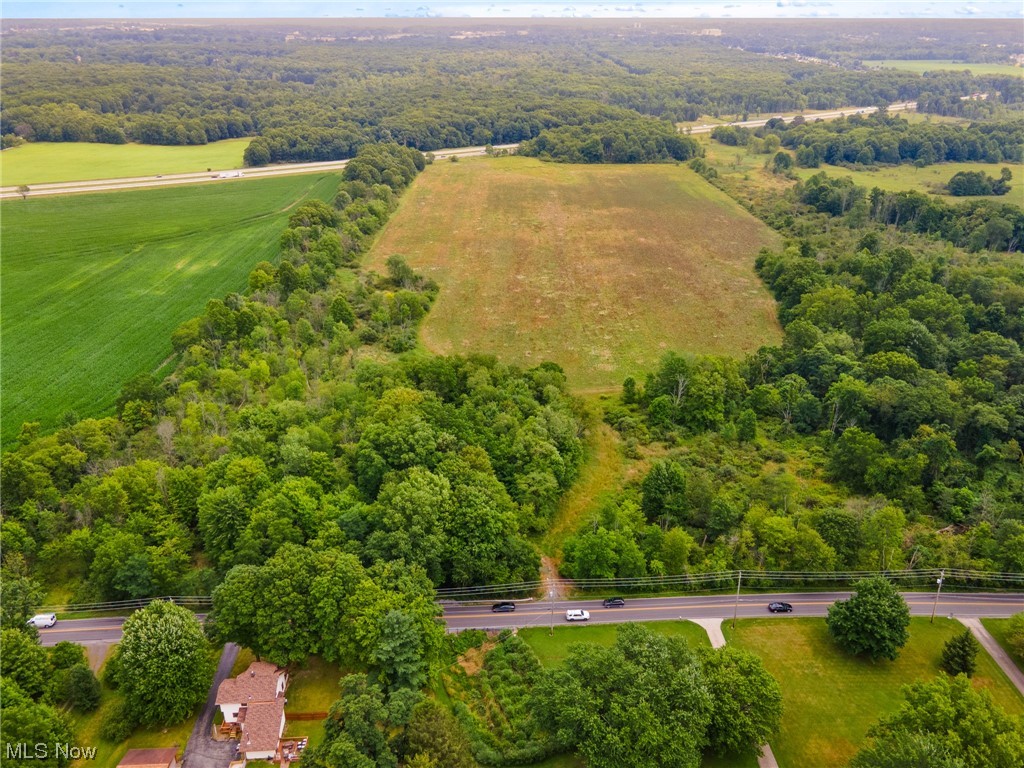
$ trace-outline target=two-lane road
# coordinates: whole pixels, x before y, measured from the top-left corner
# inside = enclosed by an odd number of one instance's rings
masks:
[[[514,613],[492,613],[488,605],[445,606],[445,620],[450,630],[477,628],[489,629],[545,625],[550,622],[565,623],[565,612],[571,608],[590,611],[590,623],[615,623],[683,619],[731,619],[735,613],[741,618],[776,616],[824,617],[833,602],[850,598],[850,592],[805,593],[741,594],[738,603],[734,595],[626,599],[626,605],[618,608],[604,608],[600,600],[585,600],[519,603]],[[935,606],[937,615],[953,615],[963,617],[1007,617],[1024,610],[1024,594],[943,593],[936,606],[934,594],[916,593],[903,593],[913,616],[929,616]],[[767,611],[767,604],[774,601],[789,602],[793,607],[793,614],[772,614]]]
[[[492,613],[489,604],[464,605],[444,604],[444,618],[450,631],[469,629],[497,629],[517,627],[544,626],[550,623],[565,624],[565,611],[571,608],[589,610],[591,623],[614,623],[685,619],[731,618],[737,605],[734,595],[626,599],[626,606],[618,608],[603,608],[600,600],[560,600],[552,602],[520,602],[515,613]],[[936,604],[934,595],[916,592],[904,594],[913,616],[929,616],[935,607],[936,614],[970,618],[1004,618],[1024,610],[1024,593],[944,593]],[[850,592],[824,592],[820,593],[782,593],[740,596],[737,613],[740,617],[772,617],[765,606],[772,601],[783,601],[793,604],[794,612],[777,616],[825,616],[828,608],[834,601],[849,598]],[[123,618],[61,620],[54,628],[40,630],[42,645],[51,646],[63,640],[79,643],[111,643],[120,640]]]

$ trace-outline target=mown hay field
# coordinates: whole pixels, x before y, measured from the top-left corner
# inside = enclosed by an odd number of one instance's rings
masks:
[[[245,288],[250,268],[263,259],[275,260],[289,208],[309,196],[330,200],[340,179],[337,175],[321,174],[131,191],[7,200],[0,204],[0,303],[2,307],[0,384],[3,392],[2,438],[5,443],[17,434],[23,421],[40,421],[44,429],[54,426],[60,415],[70,410],[82,417],[109,413],[124,381],[140,372],[155,371],[171,353],[170,334],[180,323],[200,313],[208,300]]]
[[[0,155],[0,185],[11,186],[115,178],[234,169],[243,167],[243,152],[252,139],[240,138],[193,146],[161,146],[130,143],[121,145],[77,142],[60,143],[44,142],[29,143],[5,150]]]
[[[368,264],[379,270],[393,253],[405,257],[413,268],[439,282],[442,292],[422,328],[422,340],[430,350],[443,354],[481,352],[527,367],[551,360],[563,366],[573,387],[584,390],[617,388],[625,377],[649,372],[667,350],[739,356],[781,339],[773,300],[753,271],[753,262],[760,247],[778,245],[778,237],[724,194],[684,166],[588,166],[545,163],[530,158],[510,157],[438,162],[419,177],[371,251]]]

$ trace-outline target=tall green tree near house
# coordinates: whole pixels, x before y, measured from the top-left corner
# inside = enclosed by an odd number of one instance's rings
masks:
[[[195,615],[186,609],[164,601],[154,601],[125,620],[122,640],[119,646],[119,685],[125,696],[128,713],[140,724],[171,725],[185,720],[206,697],[212,680],[214,668],[210,646]]]

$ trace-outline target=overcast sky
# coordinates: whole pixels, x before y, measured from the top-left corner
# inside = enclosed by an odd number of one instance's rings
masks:
[[[187,0],[3,0],[2,13],[4,18],[208,18],[429,17],[472,17],[495,18],[558,17],[686,18],[691,17],[730,18],[791,18],[814,17],[867,18],[1003,18],[1019,20],[1024,16],[1024,4],[1019,0],[854,0],[656,0],[631,2],[622,0],[572,2],[549,0],[480,2],[476,0],[412,0]]]

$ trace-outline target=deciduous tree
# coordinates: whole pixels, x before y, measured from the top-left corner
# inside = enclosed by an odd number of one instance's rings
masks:
[[[879,576],[858,581],[855,586],[856,590],[850,599],[836,602],[829,608],[826,622],[833,637],[842,648],[853,655],[863,655],[874,661],[882,658],[895,660],[909,638],[908,628],[910,621],[909,609],[903,598],[886,578]]]
[[[168,725],[180,722],[189,716],[206,697],[213,675],[213,664],[208,643],[197,618],[186,609],[164,601],[156,601],[126,618],[119,648],[120,668],[119,682],[130,712],[139,723]]]
[[[777,682],[765,668],[761,659],[752,653],[728,646],[701,653],[703,673],[711,698],[711,718],[708,734],[711,749],[720,754],[760,754],[762,746],[778,733],[783,711],[781,691]]]

